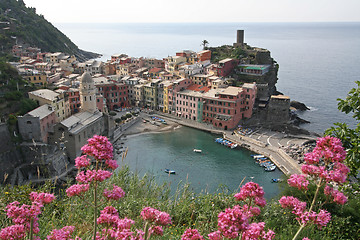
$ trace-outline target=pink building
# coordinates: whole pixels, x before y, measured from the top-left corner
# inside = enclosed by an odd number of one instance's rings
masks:
[[[169,113],[172,113],[177,114],[176,111],[176,96],[178,92],[183,90],[186,89],[190,84],[191,86],[192,81],[189,79],[182,78],[174,81],[173,82],[172,86],[170,87],[168,91],[169,103]]]
[[[49,104],[45,104],[27,113],[23,116],[18,116],[18,121],[19,131],[23,139],[32,141],[33,140],[39,142],[48,143],[49,132],[53,132],[53,127],[57,120],[56,114],[54,109]]]
[[[251,117],[257,89],[255,83],[251,84],[246,84],[242,87],[232,87],[212,89],[208,92],[204,94],[203,99],[204,97],[203,121],[213,124],[214,127],[220,128],[225,130],[230,129],[236,128],[240,120]]]
[[[210,90],[208,87],[200,85],[194,84],[193,84],[189,86],[184,90],[177,92],[176,97],[176,108],[177,116],[182,117],[186,119],[190,119],[195,121],[202,122],[203,112],[203,95]]]

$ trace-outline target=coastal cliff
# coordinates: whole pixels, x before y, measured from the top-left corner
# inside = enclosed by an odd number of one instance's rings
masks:
[[[0,43],[2,46],[2,54],[10,54],[14,45],[19,45],[39,48],[44,52],[62,52],[76,56],[78,60],[83,61],[90,59],[99,57],[99,54],[89,52],[79,49],[77,45],[72,42],[69,38],[45,19],[43,15],[38,15],[35,8],[28,8],[22,0],[2,0],[0,3]]]

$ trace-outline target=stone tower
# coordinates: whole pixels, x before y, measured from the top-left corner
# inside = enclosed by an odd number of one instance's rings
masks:
[[[96,90],[93,79],[89,73],[85,72],[82,76],[80,82],[80,92],[81,110],[82,112],[87,111],[93,113],[97,110],[96,103]]]
[[[238,42],[234,43],[234,47],[240,47],[244,45],[244,30],[237,30],[237,41]]]

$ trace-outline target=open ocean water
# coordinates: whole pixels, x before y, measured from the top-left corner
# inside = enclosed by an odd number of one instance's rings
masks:
[[[213,46],[230,45],[236,40],[236,29],[245,29],[245,40],[249,45],[265,48],[271,51],[272,56],[280,65],[277,87],[279,91],[295,100],[305,103],[311,110],[300,114],[301,117],[312,122],[302,127],[315,132],[321,133],[335,122],[345,122],[352,126],[356,123],[351,117],[339,112],[337,108],[337,98],[344,98],[351,88],[356,86],[354,82],[360,79],[360,23],[354,23],[192,23],[115,23],[111,24],[107,23],[70,23],[62,24],[54,24],[82,49],[103,54],[102,60],[108,60],[112,54],[124,53],[134,57],[150,57],[163,58],[174,54],[178,51],[188,49],[196,51],[201,50],[201,41],[205,39]]]

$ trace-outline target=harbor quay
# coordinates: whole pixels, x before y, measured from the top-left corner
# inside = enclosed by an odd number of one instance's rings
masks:
[[[216,134],[222,135],[223,138],[235,143],[239,146],[247,149],[251,151],[269,158],[285,175],[289,176],[293,174],[301,174],[301,165],[298,160],[290,156],[284,149],[290,146],[301,146],[307,142],[317,140],[314,137],[302,135],[292,135],[276,132],[261,128],[246,136],[236,133],[236,131],[224,130],[220,130],[215,128],[210,124],[197,122],[192,120],[185,119],[169,114],[154,111],[150,113],[141,113],[142,118],[151,118],[151,116],[159,116],[167,121],[174,122],[180,125],[198,129]]]

